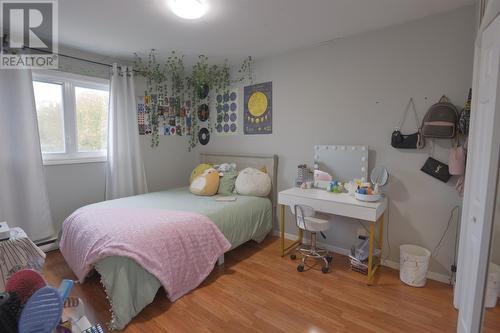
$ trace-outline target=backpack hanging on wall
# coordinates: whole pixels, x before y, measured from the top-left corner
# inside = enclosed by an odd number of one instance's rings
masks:
[[[457,135],[458,112],[457,108],[451,103],[445,95],[443,95],[440,100],[429,108],[423,120],[422,127],[422,135],[426,138],[437,138],[446,139],[453,138]]]
[[[425,143],[424,139],[420,132],[418,115],[412,98],[411,98],[406,109],[402,119],[399,125],[393,132],[391,138],[391,146],[395,148],[404,149],[420,149],[424,147]],[[415,133],[406,135],[401,133],[401,128],[405,121],[408,111],[412,107],[416,121],[417,127]]]

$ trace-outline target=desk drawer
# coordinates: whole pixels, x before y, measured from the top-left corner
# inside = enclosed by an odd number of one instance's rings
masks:
[[[310,198],[301,196],[297,196],[284,193],[278,193],[278,204],[284,205],[292,207],[297,204],[307,205],[319,212],[330,214],[344,216],[369,221],[376,222],[378,218],[383,212],[385,209],[385,205],[381,205],[379,209],[375,208],[359,206],[341,202],[337,202],[332,200],[323,200],[315,198]]]

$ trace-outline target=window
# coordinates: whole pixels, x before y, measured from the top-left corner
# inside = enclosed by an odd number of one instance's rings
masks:
[[[109,81],[95,78],[58,72],[46,71],[33,73],[33,83],[41,147],[44,164],[57,164],[106,161],[109,93]]]

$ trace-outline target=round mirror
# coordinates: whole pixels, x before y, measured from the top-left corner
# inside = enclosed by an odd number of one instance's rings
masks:
[[[389,177],[389,174],[387,170],[384,166],[376,166],[372,171],[370,177],[371,182],[376,185],[380,186],[384,186],[387,182]]]

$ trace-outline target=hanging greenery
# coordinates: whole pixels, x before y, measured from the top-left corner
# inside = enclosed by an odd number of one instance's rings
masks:
[[[238,71],[238,77],[232,79],[229,65],[227,61],[221,65],[209,65],[208,57],[200,54],[197,61],[193,66],[190,72],[186,72],[184,64],[184,55],[179,56],[174,52],[163,62],[157,61],[156,51],[152,49],[145,61],[135,53],[135,60],[134,65],[137,75],[145,78],[146,82],[145,96],[157,96],[150,101],[145,106],[151,128],[151,146],[156,147],[159,143],[159,118],[162,112],[159,108],[163,101],[167,100],[175,115],[185,112],[183,108],[186,102],[190,103],[190,115],[191,123],[190,132],[185,134],[190,136],[189,145],[189,151],[199,143],[197,135],[199,128],[198,110],[203,110],[210,106],[211,92],[216,94],[227,93],[232,84],[248,81],[252,82],[252,57],[247,57],[242,63]],[[211,117],[208,117],[208,128],[212,133]]]

